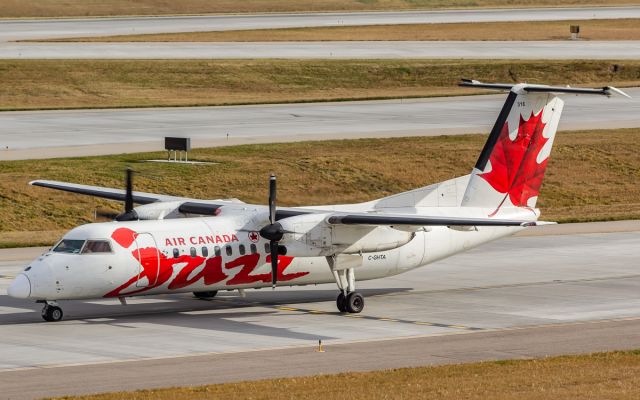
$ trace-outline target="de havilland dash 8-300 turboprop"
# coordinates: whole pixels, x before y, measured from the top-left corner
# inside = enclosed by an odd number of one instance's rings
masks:
[[[589,89],[527,84],[490,84],[463,79],[462,86],[510,91],[475,166],[468,175],[369,202],[356,204],[284,208],[276,207],[276,177],[271,175],[268,206],[246,204],[238,200],[200,200],[132,191],[131,173],[128,169],[126,190],[122,190],[44,180],[32,181],[33,185],[125,202],[125,210],[111,222],[82,225],[70,231],[50,250],[32,262],[14,279],[7,291],[10,297],[44,302],[42,317],[48,321],[58,321],[64,315],[56,300],[100,298],[119,298],[124,305],[129,296],[192,292],[198,297],[214,297],[218,291],[281,285],[292,286],[335,282],[338,287],[337,307],[341,312],[356,313],[363,311],[364,297],[356,291],[356,280],[370,280],[403,273],[537,224],[540,213],[535,206],[564,104],[556,94],[627,95],[613,87]]]

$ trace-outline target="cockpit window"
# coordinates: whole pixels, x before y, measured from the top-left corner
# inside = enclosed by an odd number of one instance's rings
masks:
[[[55,252],[63,253],[78,254],[82,248],[85,242],[84,240],[62,239],[58,244],[53,250]]]
[[[111,253],[111,247],[109,241],[105,240],[88,240],[86,244],[82,250],[82,254],[105,253]]]

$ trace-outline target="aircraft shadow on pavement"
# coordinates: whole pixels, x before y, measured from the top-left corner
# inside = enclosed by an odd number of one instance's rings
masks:
[[[170,300],[176,301],[141,304],[130,304],[126,306],[94,304],[82,301],[65,301],[60,303],[65,312],[65,318],[61,323],[72,324],[75,320],[79,327],[87,324],[111,326],[128,329],[136,329],[129,324],[142,323],[234,333],[253,334],[264,336],[313,341],[335,339],[334,337],[297,332],[289,328],[268,326],[269,319],[262,319],[259,324],[256,320],[281,312],[275,307],[334,301],[338,290],[304,290],[268,291],[250,291],[245,298],[223,292],[220,296],[210,300],[203,300],[184,294],[151,296],[147,299]],[[0,325],[32,324],[37,323],[50,324],[41,320],[39,304],[28,304],[12,299],[7,296],[0,296],[0,306],[21,308],[33,310],[20,313],[0,314]],[[390,288],[386,289],[366,289],[358,290],[366,297],[409,291],[409,288]],[[258,311],[253,310],[242,311],[252,307],[264,308]],[[325,314],[340,314],[336,309]],[[191,315],[186,312],[196,312]]]

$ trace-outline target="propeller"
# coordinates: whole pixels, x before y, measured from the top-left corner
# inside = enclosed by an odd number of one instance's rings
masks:
[[[271,174],[269,182],[269,224],[262,228],[259,233],[265,239],[269,240],[270,244],[272,275],[272,287],[275,288],[277,281],[277,272],[279,248],[279,242],[286,232],[280,223],[276,222],[276,176]]]
[[[132,195],[133,189],[133,175],[134,171],[128,166],[126,170],[125,191],[125,197],[124,212],[115,217],[115,221],[130,221],[139,219],[137,214],[134,209],[133,194]]]
[[[125,188],[124,211],[121,213],[117,213],[106,211],[102,211],[96,210],[95,216],[104,218],[113,219],[117,221],[130,221],[139,219],[137,214],[134,209],[133,193],[133,175],[134,171],[128,166],[126,170],[125,184]]]

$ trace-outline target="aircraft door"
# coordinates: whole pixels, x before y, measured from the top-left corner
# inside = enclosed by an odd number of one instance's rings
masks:
[[[158,279],[160,270],[160,256],[155,239],[150,233],[139,233],[135,239],[136,249],[134,252],[135,257],[138,261],[138,272],[136,284],[136,287],[153,287],[156,283]]]

